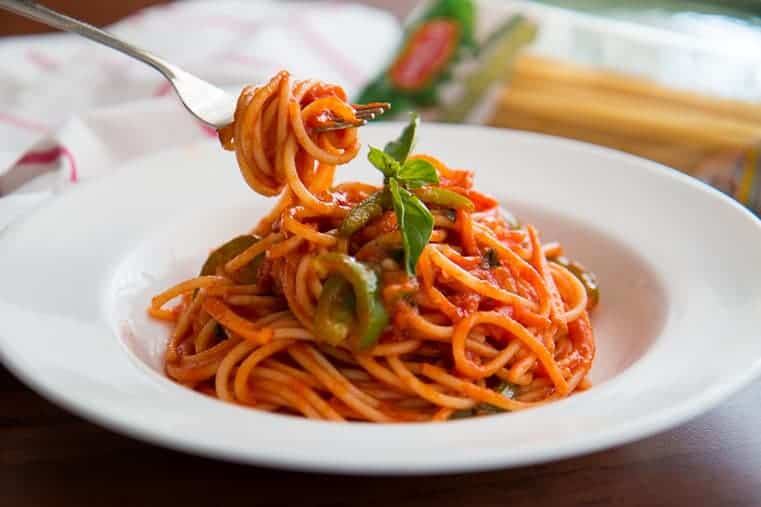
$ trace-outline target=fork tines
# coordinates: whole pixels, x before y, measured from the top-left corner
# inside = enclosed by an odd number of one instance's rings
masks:
[[[386,102],[375,102],[366,104],[354,104],[355,113],[356,119],[346,120],[339,118],[334,118],[330,121],[315,129],[318,132],[322,132],[360,127],[364,125],[369,121],[384,113],[390,109],[391,104]]]
[[[376,116],[384,113],[391,108],[391,104],[387,102],[372,102],[374,103],[362,104],[357,104],[353,105],[357,117],[370,120],[375,118]]]

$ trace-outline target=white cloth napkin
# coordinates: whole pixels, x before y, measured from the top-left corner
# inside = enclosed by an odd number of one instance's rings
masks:
[[[0,225],[0,229],[49,198],[79,183],[105,174],[131,159],[160,149],[185,144],[215,133],[195,120],[181,106],[169,84],[156,71],[117,52],[71,34],[58,33],[39,36],[0,38]],[[107,28],[118,36],[132,42],[237,95],[244,84],[263,82],[280,69],[288,69],[298,78],[312,77],[342,85],[351,96],[389,59],[400,37],[400,24],[388,13],[361,6],[335,2],[288,3],[271,1],[200,1],[177,3],[146,9]]]

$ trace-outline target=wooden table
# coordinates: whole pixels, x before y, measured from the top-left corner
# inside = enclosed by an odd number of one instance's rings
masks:
[[[366,478],[329,476],[276,471],[213,461],[155,447],[107,431],[59,409],[21,384],[6,369],[0,370],[0,506],[164,505],[168,506],[221,505],[240,499],[249,505],[330,506],[482,506],[646,506],[669,505],[761,506],[761,382],[756,383],[708,414],[680,428],[639,442],[588,456],[539,466],[476,474],[414,478]],[[157,0],[134,0],[119,2],[83,2],[70,0],[46,1],[99,24],[114,20],[132,9]],[[0,14],[0,34],[21,33],[37,30],[40,26],[11,24],[8,17]],[[367,2],[391,7],[398,15],[405,13],[411,2],[404,0]]]
[[[353,507],[471,506],[530,507],[578,505],[591,506],[657,506],[662,505],[761,506],[761,385],[759,381],[708,414],[676,430],[612,450],[540,466],[476,474],[414,478],[374,478],[313,475],[256,468],[204,459],[155,447],[107,431],[59,409],[20,384],[5,370],[0,372],[0,506],[68,506],[99,505],[140,506],[152,504],[169,506],[224,505],[235,499],[245,499],[251,505],[265,505]]]

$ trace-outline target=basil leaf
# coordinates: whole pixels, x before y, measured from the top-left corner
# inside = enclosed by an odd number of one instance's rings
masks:
[[[413,150],[416,140],[416,131],[420,121],[417,113],[411,113],[409,124],[405,128],[399,138],[386,144],[384,152],[394,158],[400,164],[404,164],[409,154]]]
[[[405,189],[401,187],[395,179],[390,179],[389,186],[392,197],[392,201],[396,216],[399,229],[402,236],[405,255],[404,261],[405,269],[410,276],[415,274],[418,260],[423,250],[429,241],[433,228],[434,221],[432,215],[425,205],[415,196]]]
[[[384,176],[388,178],[396,176],[401,167],[399,162],[391,156],[377,148],[370,146],[369,148],[368,159],[372,165],[379,169],[384,175]]]
[[[439,184],[439,179],[435,167],[428,161],[420,159],[414,159],[404,163],[398,173],[397,177],[407,188],[416,188],[428,184]]]

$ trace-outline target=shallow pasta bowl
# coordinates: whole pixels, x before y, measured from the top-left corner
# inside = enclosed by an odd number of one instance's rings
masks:
[[[375,425],[326,423],[264,413],[219,402],[174,384],[161,373],[161,359],[168,328],[147,318],[145,310],[152,294],[196,272],[211,247],[251,227],[273,202],[248,191],[231,157],[211,141],[146,156],[96,183],[82,185],[0,234],[0,349],[4,363],[25,382],[51,400],[104,426],[157,444],[219,458],[269,466],[349,473],[420,473],[477,470],[534,463],[584,453],[627,442],[672,427],[714,406],[761,372],[761,222],[728,198],[689,177],[650,162],[594,146],[537,135],[476,127],[424,125],[418,150],[435,154],[454,167],[474,168],[477,187],[497,196],[509,210],[541,229],[545,240],[561,240],[568,253],[598,274],[603,300],[593,316],[599,350],[592,372],[593,389],[529,411],[434,424]],[[363,142],[380,145],[397,134],[401,126],[390,124],[363,128]],[[377,172],[360,157],[339,173],[342,179],[378,180]]]

